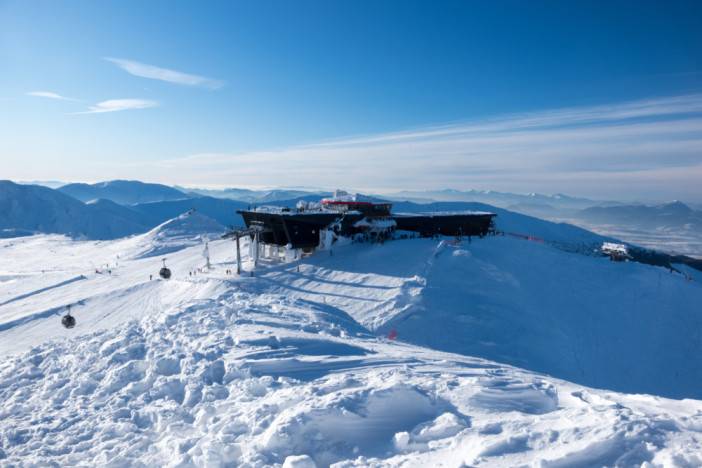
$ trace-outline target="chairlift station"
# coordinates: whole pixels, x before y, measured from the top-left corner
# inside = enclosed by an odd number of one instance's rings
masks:
[[[258,242],[295,249],[301,249],[308,252],[340,237],[350,238],[354,240],[382,241],[391,237],[396,233],[405,233],[422,237],[443,236],[484,236],[494,230],[493,218],[497,215],[489,212],[463,211],[457,212],[392,213],[392,204],[388,202],[380,202],[357,195],[350,195],[342,191],[336,191],[333,197],[324,199],[317,203],[299,202],[295,208],[268,206],[238,211],[242,216],[249,232],[255,231]]]

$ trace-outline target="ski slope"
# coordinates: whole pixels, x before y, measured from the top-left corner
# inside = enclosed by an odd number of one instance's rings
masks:
[[[544,243],[500,236],[456,244],[420,239],[390,242],[383,245],[362,245],[312,257],[297,272],[285,267],[262,274],[272,291],[339,308],[367,328],[386,336],[392,329],[401,340],[435,349],[496,360],[593,386],[635,393],[651,393],[678,398],[702,398],[702,362],[693,357],[702,346],[702,284],[668,270],[635,263],[610,262],[607,258],[568,253]]]
[[[77,241],[58,236],[39,236],[0,240],[0,421],[0,465],[197,466],[699,466],[702,462],[702,400],[663,398],[662,394],[700,398],[694,385],[702,376],[694,355],[700,344],[699,283],[651,266],[621,263],[559,250],[549,245],[504,236],[458,243],[421,239],[340,246],[290,264],[264,259],[253,276],[225,274],[234,267],[234,242],[214,239],[209,245],[213,269],[203,272],[203,233],[181,218],[143,235],[109,242]],[[615,379],[622,371],[635,385],[660,381],[656,395],[611,392],[626,381]],[[576,361],[587,373],[571,380],[599,379],[601,390],[562,380]],[[157,278],[161,255],[143,255],[164,248],[174,278],[166,282]],[[60,326],[60,316],[70,303],[78,325],[69,331]],[[253,267],[244,242],[244,270]]]

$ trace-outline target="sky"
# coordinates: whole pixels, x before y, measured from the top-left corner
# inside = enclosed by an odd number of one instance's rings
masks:
[[[605,199],[702,201],[702,2],[600,1],[306,1],[14,1],[0,1],[0,179],[81,181],[92,182],[121,178],[199,187],[338,187],[375,192],[450,188],[570,194]]]

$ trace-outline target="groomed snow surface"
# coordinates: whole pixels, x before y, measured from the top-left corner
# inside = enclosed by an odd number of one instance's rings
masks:
[[[254,277],[231,275],[235,253],[232,240],[212,240],[209,245],[213,269],[203,272],[202,237],[182,218],[141,236],[106,242],[73,241],[55,235],[0,240],[0,466],[415,466],[673,466],[702,466],[702,404],[700,387],[700,284],[662,269],[564,252],[548,245],[509,237],[494,237],[458,243],[425,239],[345,245],[290,264],[263,260]],[[60,326],[60,316],[70,303],[78,325],[69,331]],[[175,276],[167,282],[156,278],[162,251]],[[563,380],[559,377],[599,387],[672,396],[683,399],[596,389]],[[253,268],[249,256],[244,256],[245,271]]]

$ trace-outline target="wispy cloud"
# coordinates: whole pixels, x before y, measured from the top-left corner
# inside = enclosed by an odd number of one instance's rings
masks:
[[[71,98],[63,96],[57,93],[48,91],[32,91],[25,93],[29,96],[46,98],[58,100],[71,101],[76,101],[76,99]]]
[[[108,57],[103,58],[116,65],[127,72],[135,76],[163,81],[181,85],[203,87],[213,89],[221,88],[224,84],[222,81],[201,76],[182,72],[147,64],[142,63],[132,60]]]
[[[274,150],[231,154],[199,154],[160,163],[161,167],[171,168],[170,174],[183,174],[187,179],[180,182],[237,185],[282,185],[339,186],[370,190],[413,188],[484,188],[533,191],[593,192],[610,191],[645,190],[653,185],[697,194],[702,199],[702,160],[702,94],[697,94],[602,105],[551,110],[505,116],[457,124],[426,127],[408,131],[362,136]]]
[[[112,99],[99,102],[94,105],[90,106],[88,110],[80,112],[76,112],[73,114],[88,114],[114,112],[119,111],[149,108],[159,106],[158,102],[152,100],[138,99]],[[57,93],[46,91],[34,91],[25,93],[30,96],[67,101],[79,101],[79,100],[63,96]]]
[[[85,114],[102,113],[129,110],[150,108],[158,106],[158,102],[150,100],[138,99],[113,99],[100,102],[90,107],[88,111],[78,112],[78,114]]]

